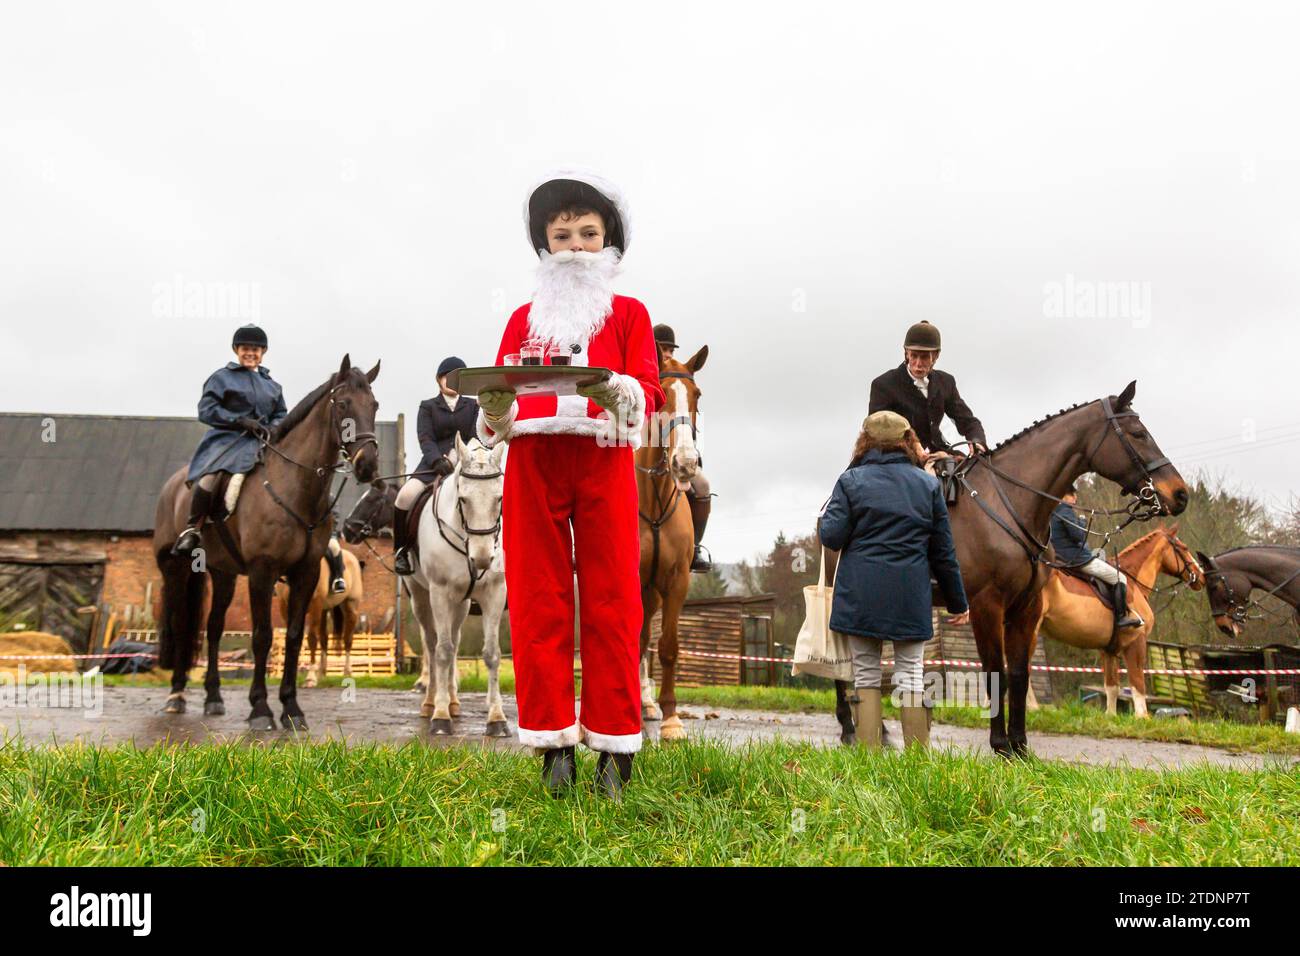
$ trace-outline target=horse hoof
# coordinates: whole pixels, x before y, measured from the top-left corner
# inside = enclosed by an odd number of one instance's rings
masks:
[[[856,746],[856,734],[851,732],[842,732],[840,739],[843,746]]]
[[[461,715],[461,708],[458,701],[454,701],[449,704],[449,712],[453,718],[457,717]]]
[[[674,715],[663,719],[660,729],[660,741],[672,741],[683,740],[687,737],[681,720],[678,716]]]
[[[172,697],[167,700],[165,704],[162,712],[166,714],[182,714],[186,712],[186,702],[184,698],[180,697]]]
[[[435,718],[430,720],[429,729],[432,734],[437,735],[451,735],[453,732],[452,720],[444,718]]]
[[[226,714],[226,709],[222,701],[207,701],[204,705],[204,716],[221,716]]]
[[[510,737],[509,724],[504,720],[499,721],[492,721],[487,724],[485,735],[491,737]]]
[[[662,720],[662,711],[657,705],[643,705],[642,712],[642,720],[658,721]]]
[[[298,714],[294,714],[284,713],[281,718],[281,723],[284,728],[296,732],[307,732],[308,726],[304,715]]]
[[[274,729],[274,722],[271,715],[257,715],[249,718],[248,723],[250,731],[270,731]]]
[[[433,704],[429,703],[424,703],[420,709],[420,716],[427,719],[432,717],[435,709]]]
[[[422,680],[418,680],[413,687],[412,690],[418,692],[423,692],[427,690],[427,684]]]

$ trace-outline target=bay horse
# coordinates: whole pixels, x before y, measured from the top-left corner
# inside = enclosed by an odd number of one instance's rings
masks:
[[[344,655],[343,677],[351,677],[350,653],[364,595],[364,586],[361,562],[350,550],[341,549],[346,587],[343,592],[335,593],[331,589],[332,580],[328,561],[322,558],[320,575],[306,612],[306,638],[309,655],[307,674],[304,681],[304,687],[314,687],[328,674],[328,654],[331,635],[331,625],[336,646]],[[283,617],[288,620],[288,585],[282,582],[277,584],[276,593]]]
[[[379,373],[379,362],[365,374],[345,355],[337,372],[300,401],[263,441],[262,459],[247,476],[234,513],[224,523],[214,518],[203,523],[201,546],[191,555],[172,555],[171,549],[187,519],[190,499],[184,467],[169,477],[162,487],[156,510],[153,549],[163,580],[163,608],[159,634],[159,666],[172,670],[171,691],[163,712],[184,713],[187,675],[201,644],[200,621],[207,577],[212,580],[212,599],[207,621],[208,655],[204,715],[224,715],[217,653],[226,615],[239,575],[248,576],[255,666],[250,692],[249,730],[273,730],[273,714],[267,702],[266,667],[272,643],[272,606],[275,583],[285,576],[289,589],[284,665],[279,695],[283,710],[280,723],[289,730],[307,730],[307,721],[297,701],[297,670],[307,608],[317,582],[330,530],[332,480],[342,453],[359,481],[369,481],[378,470],[378,442],[374,430],[378,403],[370,387]]]
[[[1194,591],[1204,588],[1204,573],[1187,545],[1178,538],[1176,525],[1157,528],[1130,544],[1116,558],[1117,565],[1135,587],[1129,588],[1129,604],[1144,623],[1115,631],[1113,612],[1105,605],[1091,584],[1055,567],[1042,591],[1042,611],[1035,633],[1078,648],[1099,650],[1106,698],[1106,714],[1116,716],[1119,691],[1119,660],[1123,656],[1133,693],[1134,716],[1148,719],[1145,674],[1148,641],[1155,626],[1155,612],[1148,595],[1155,593],[1157,579],[1161,574],[1177,579]],[[1028,695],[1030,709],[1037,707],[1031,684]]]
[[[1131,405],[1137,382],[1130,382],[1120,394],[1064,409],[1028,427],[990,450],[964,459],[957,474],[962,500],[950,510],[951,523],[990,706],[990,746],[1002,756],[1028,754],[1025,720],[1030,655],[1042,605],[1042,589],[1048,577],[1050,514],[1062,496],[1082,474],[1093,472],[1120,485],[1123,494],[1136,496],[1131,515],[1142,518],[1182,513],[1190,495],[1178,471],[1163,454]],[[852,740],[853,729],[845,682],[836,682],[836,714],[842,726],[842,740]],[[822,547],[829,581],[838,558]]]
[[[1294,619],[1300,627],[1300,548],[1281,546],[1261,545],[1235,548],[1211,557],[1201,552],[1197,554],[1206,576],[1206,591],[1212,618],[1222,633],[1230,637],[1239,637],[1251,607],[1266,608],[1251,596],[1252,591],[1259,590],[1283,600],[1295,610]]]
[[[662,720],[659,739],[669,741],[683,739],[686,733],[677,712],[675,685],[679,647],[678,622],[690,585],[691,565],[694,554],[694,533],[690,510],[682,501],[701,460],[696,443],[699,390],[694,377],[708,359],[707,344],[684,363],[669,357],[661,357],[659,375],[665,398],[664,406],[647,420],[642,433],[642,445],[635,453],[640,527],[640,575],[643,615],[640,637],[640,656],[643,720]],[[653,615],[662,608],[662,625],[658,648],[662,681],[657,706],[648,662]]]

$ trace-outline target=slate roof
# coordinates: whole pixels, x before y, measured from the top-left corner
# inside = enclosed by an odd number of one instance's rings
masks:
[[[206,427],[195,419],[176,417],[141,417],[0,412],[0,531],[99,531],[117,533],[152,532],[157,494],[169,474],[188,463]],[[403,441],[397,421],[375,423],[381,451],[381,475],[400,473]],[[362,493],[350,479],[339,502],[339,513],[345,516]],[[54,442],[46,441],[46,419],[54,421]]]

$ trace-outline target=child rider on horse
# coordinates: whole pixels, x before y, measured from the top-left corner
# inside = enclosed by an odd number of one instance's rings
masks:
[[[530,193],[525,210],[526,232],[540,259],[532,302],[517,309],[507,323],[495,364],[502,365],[525,344],[543,346],[547,365],[552,353],[571,357],[570,364],[612,369],[610,378],[579,385],[577,395],[523,395],[505,389],[480,392],[478,434],[483,443],[510,442],[503,497],[502,528],[517,694],[519,739],[543,753],[543,780],[556,797],[570,789],[577,776],[575,745],[580,742],[597,752],[596,792],[618,798],[642,743],[638,645],[642,614],[639,574],[640,542],[633,450],[640,444],[644,421],[662,404],[656,347],[647,310],[638,300],[613,293],[613,281],[630,234],[627,206],[619,189],[597,175],[568,169],[547,178]],[[574,718],[574,567],[578,579],[582,680],[581,714]]]

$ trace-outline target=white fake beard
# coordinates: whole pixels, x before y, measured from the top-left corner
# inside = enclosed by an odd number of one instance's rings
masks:
[[[535,290],[529,313],[530,336],[559,347],[584,345],[599,332],[611,311],[614,279],[620,272],[620,250],[609,245],[598,253],[565,251],[553,254],[543,250],[537,270]]]

